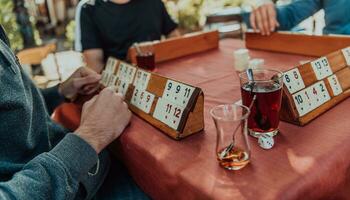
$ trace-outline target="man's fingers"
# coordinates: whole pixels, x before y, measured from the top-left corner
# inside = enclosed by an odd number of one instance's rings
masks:
[[[267,35],[271,34],[270,33],[269,21],[268,10],[268,9],[264,6],[265,7],[261,7],[260,10],[262,22],[263,29],[263,33]]]
[[[76,89],[80,89],[84,86],[86,85],[98,83],[100,81],[100,77],[98,76],[93,75],[89,75],[89,76],[79,78],[75,78],[73,81],[73,85]]]
[[[87,67],[81,67],[78,69],[78,73],[79,72],[81,77],[92,75],[96,75],[94,74],[98,75],[98,73],[91,69]]]
[[[252,29],[253,27],[254,32],[258,31],[257,30],[256,23],[256,15],[254,10],[252,13],[251,11],[250,18],[250,22]]]
[[[258,28],[263,35],[265,34],[262,21],[262,17],[260,12],[259,9],[258,9],[256,13],[256,23]]]
[[[84,86],[83,89],[79,90],[79,94],[86,95],[90,95],[98,91],[100,87],[99,85],[87,85],[89,86]]]
[[[123,94],[118,92],[118,93],[115,94],[123,99],[121,100],[124,100],[124,95]]]
[[[269,28],[271,29],[268,29],[272,32],[275,31],[275,30],[278,25],[276,24],[278,24],[276,16],[276,11],[274,6],[272,5],[273,6],[268,6],[267,11],[267,13],[269,17]]]
[[[88,101],[84,103],[84,107],[88,107],[95,103],[97,99],[98,95],[96,95]]]

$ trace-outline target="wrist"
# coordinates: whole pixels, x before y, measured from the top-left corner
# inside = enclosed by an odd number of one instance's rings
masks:
[[[64,83],[60,83],[58,86],[58,93],[64,98],[66,102],[72,102],[75,98],[75,96],[72,97],[72,96],[67,95],[64,88],[65,88],[65,87]]]
[[[79,127],[75,132],[75,134],[81,138],[93,148],[96,152],[98,154],[102,151],[102,147],[101,146],[98,142],[94,137],[92,137],[91,131],[87,130],[83,128]]]

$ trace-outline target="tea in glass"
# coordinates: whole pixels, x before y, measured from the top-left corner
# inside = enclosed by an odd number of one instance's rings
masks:
[[[216,128],[217,135],[216,152],[217,159],[220,165],[226,169],[231,170],[237,170],[241,169],[247,165],[250,161],[250,147],[248,139],[247,126],[247,119],[249,115],[249,110],[246,106],[235,104],[230,104],[226,105],[220,105],[213,108],[210,112],[215,124]]]
[[[259,69],[257,70],[253,70],[253,80],[249,80],[246,72],[240,73],[241,87],[242,103],[250,108],[251,113],[248,119],[248,125],[249,133],[253,136],[258,137],[262,134],[267,134],[271,136],[275,136],[278,132],[279,121],[279,116],[281,107],[282,95],[282,89],[283,83],[282,79],[283,75],[281,72],[275,70],[263,69]]]
[[[151,71],[155,69],[155,56],[153,52],[145,52],[147,53],[138,54],[136,57],[137,61],[137,65],[141,68],[143,68]]]

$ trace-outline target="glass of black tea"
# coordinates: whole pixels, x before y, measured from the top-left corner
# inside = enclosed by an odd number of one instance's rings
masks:
[[[136,57],[137,63],[137,65],[141,68],[152,71],[155,69],[155,55],[153,45],[149,44],[145,44],[139,47],[140,51],[141,52],[138,52]]]
[[[283,82],[282,77],[283,77],[283,73],[277,70],[267,69],[256,69],[252,71],[252,76],[250,77],[247,71],[239,74],[240,79],[242,100],[243,105],[249,107],[251,113],[248,119],[248,129],[251,136],[258,137],[262,134],[267,134],[271,136],[275,136],[278,132],[279,121],[279,116],[281,107]]]

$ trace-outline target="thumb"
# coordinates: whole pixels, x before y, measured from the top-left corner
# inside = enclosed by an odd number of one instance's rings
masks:
[[[77,78],[76,77],[73,81],[73,84],[76,89],[79,89],[86,85],[97,83],[101,80],[100,76],[92,75],[90,75],[88,76]]]

